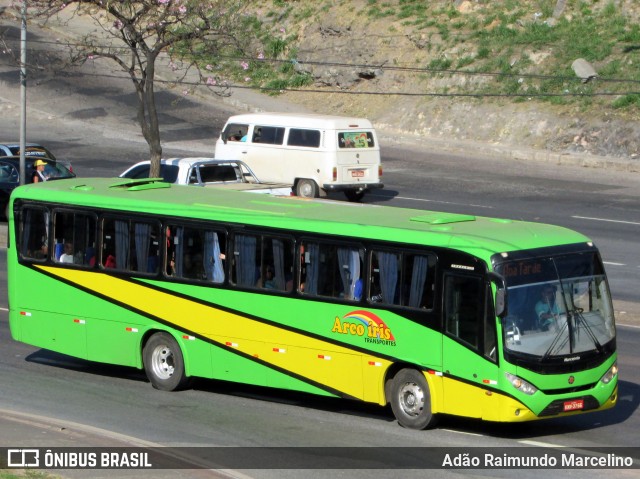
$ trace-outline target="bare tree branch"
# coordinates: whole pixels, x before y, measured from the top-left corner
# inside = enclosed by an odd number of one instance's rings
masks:
[[[137,98],[136,115],[143,135],[149,146],[151,163],[150,176],[159,176],[159,169],[162,152],[158,114],[155,98],[155,84],[158,60],[161,56],[169,59],[169,66],[176,82],[185,77],[194,68],[202,84],[213,90],[216,94],[225,95],[227,91],[222,78],[215,78],[210,70],[203,71],[203,66],[215,63],[226,54],[243,52],[248,44],[253,41],[244,25],[247,19],[245,12],[246,1],[236,0],[31,0],[29,5],[31,18],[39,18],[45,25],[55,19],[59,21],[64,18],[69,25],[90,23],[93,28],[85,28],[86,33],[68,44],[69,57],[68,66],[84,64],[88,60],[104,59],[112,62],[132,80]]]

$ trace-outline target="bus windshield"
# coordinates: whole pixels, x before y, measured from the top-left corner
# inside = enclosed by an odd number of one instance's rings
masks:
[[[507,315],[503,320],[504,346],[506,352],[540,361],[589,352],[601,352],[603,346],[615,337],[614,319],[608,287],[601,261],[595,252],[508,262],[499,266],[498,271],[505,277],[507,286]]]

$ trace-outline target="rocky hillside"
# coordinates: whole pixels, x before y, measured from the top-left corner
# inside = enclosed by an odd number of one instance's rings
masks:
[[[319,112],[332,112],[369,117],[380,127],[422,137],[476,141],[491,145],[511,144],[538,149],[634,159],[640,154],[640,125],[638,121],[640,58],[640,4],[634,0],[568,2],[561,0],[516,1],[462,0],[451,1],[301,0],[292,2],[276,1],[261,3],[255,12],[286,40],[289,55],[298,70],[309,74],[313,81],[301,91],[285,91],[283,98]],[[596,72],[596,78],[580,78],[571,63],[581,57]]]

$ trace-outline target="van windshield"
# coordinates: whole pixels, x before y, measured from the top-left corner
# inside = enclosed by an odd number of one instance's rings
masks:
[[[356,131],[350,131],[346,132],[338,132],[338,143],[340,148],[370,148],[375,146],[372,132]]]

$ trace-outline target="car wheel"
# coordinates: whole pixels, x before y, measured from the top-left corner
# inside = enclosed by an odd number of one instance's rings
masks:
[[[319,189],[317,185],[314,180],[308,179],[300,179],[296,185],[295,191],[297,196],[307,198],[317,198],[319,195]]]

